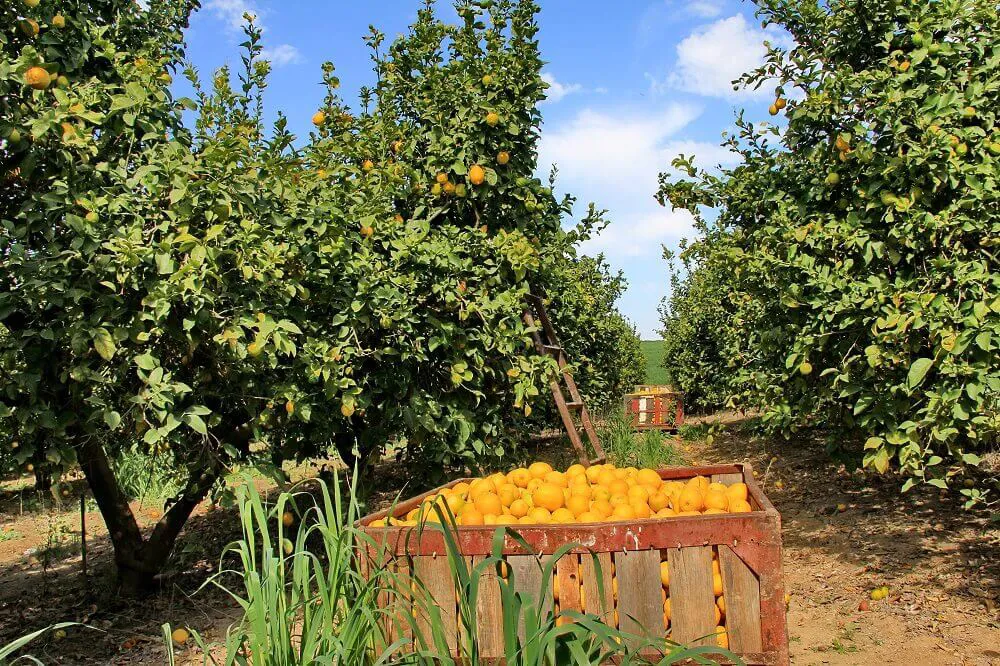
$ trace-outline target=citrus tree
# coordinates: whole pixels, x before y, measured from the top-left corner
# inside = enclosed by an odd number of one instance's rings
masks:
[[[283,117],[268,129],[260,118],[269,65],[260,59],[260,33],[251,22],[241,70],[220,69],[206,85],[188,68],[194,99],[173,99],[168,72],[179,63],[181,31],[189,9],[169,2],[143,9],[129,0],[89,4],[91,14],[69,12],[76,4],[50,1],[23,9],[48,27],[62,10],[69,37],[41,35],[69,55],[10,40],[4,44],[0,100],[18,100],[3,117],[5,168],[24,185],[4,201],[0,278],[0,356],[5,368],[0,418],[14,438],[7,450],[20,467],[41,459],[56,468],[80,465],[109,529],[121,580],[131,592],[149,588],[194,507],[238,464],[275,472],[282,461],[324,455],[333,446],[349,464],[365,464],[392,442],[405,442],[412,455],[437,466],[470,465],[503,454],[555,369],[554,360],[534,355],[521,315],[530,286],[562,290],[576,241],[588,228],[565,232],[560,220],[570,207],[533,176],[542,95],[534,2],[458,2],[460,25],[445,24],[425,7],[411,31],[388,47],[376,30],[369,37],[378,80],[353,111],[339,98],[333,65],[322,68],[328,94],[311,119],[316,129],[304,142],[289,134]],[[113,470],[115,457],[133,447],[168,461],[186,481],[148,536],[140,530]],[[191,128],[180,123],[182,109],[195,111]],[[55,71],[68,78],[64,88],[50,79]],[[135,38],[126,28],[148,26]]]
[[[995,4],[986,1],[867,3],[851,0],[829,3],[758,1],[762,22],[787,30],[795,40],[792,49],[770,47],[765,65],[741,78],[742,86],[776,85],[776,98],[769,110],[788,124],[754,124],[739,118],[739,133],[727,142],[743,156],[743,164],[720,175],[695,172],[687,159],[676,164],[688,173],[679,179],[661,176],[660,201],[701,214],[709,207],[718,212],[717,220],[699,216],[703,236],[685,254],[693,262],[684,287],[667,310],[668,338],[697,323],[704,310],[730,323],[710,335],[719,353],[698,361],[732,377],[731,392],[762,408],[768,423],[786,432],[811,424],[830,428],[836,441],[864,441],[864,462],[881,473],[896,467],[909,476],[906,487],[923,480],[938,486],[980,462],[980,454],[996,446],[1000,421],[1000,280],[996,252],[1000,220],[997,175],[1000,170],[998,17]],[[690,367],[678,367],[677,376],[695,376]]]

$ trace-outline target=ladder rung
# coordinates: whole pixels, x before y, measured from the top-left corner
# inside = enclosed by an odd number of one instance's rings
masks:
[[[566,404],[567,408],[574,409],[578,409],[583,407],[584,403],[583,402],[579,402],[567,401]]]
[[[555,345],[551,345],[543,344],[543,348],[548,352],[555,353],[564,352],[564,350],[561,346]]]

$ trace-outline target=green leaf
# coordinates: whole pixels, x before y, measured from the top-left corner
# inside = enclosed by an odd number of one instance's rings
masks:
[[[205,423],[199,415],[189,412],[184,415],[183,420],[187,425],[200,434],[207,435],[207,428]]]
[[[121,415],[116,411],[111,410],[104,413],[104,420],[108,427],[113,430],[117,428],[121,422]]]
[[[110,332],[106,329],[102,327],[97,329],[93,333],[93,340],[94,348],[97,352],[104,360],[109,361],[113,358],[116,352],[116,345]]]
[[[911,364],[907,377],[907,386],[911,389],[916,388],[923,380],[933,364],[933,360],[929,358],[919,358]]]

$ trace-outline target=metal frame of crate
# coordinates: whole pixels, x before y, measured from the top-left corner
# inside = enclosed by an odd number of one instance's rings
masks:
[[[621,630],[665,636],[667,629],[659,584],[660,562],[669,561],[671,610],[670,639],[686,645],[714,645],[716,603],[713,593],[713,551],[717,552],[726,600],[725,618],[730,649],[748,664],[783,666],[789,663],[783,577],[780,515],[759,487],[748,464],[660,469],[663,480],[682,480],[701,475],[727,485],[742,481],[747,485],[752,512],[601,523],[511,526],[530,547],[530,551],[508,535],[502,551],[517,590],[536,596],[541,580],[538,557],[551,554],[566,543],[582,544],[558,560],[554,577],[559,580],[561,610],[573,609],[604,616],[606,622],[617,616]],[[370,566],[387,566],[400,575],[416,574],[441,611],[452,650],[457,649],[459,626],[454,587],[443,533],[435,528],[369,527],[372,521],[389,517],[387,509],[358,521],[371,540],[366,557],[360,558]],[[504,640],[499,588],[496,584],[481,584],[477,607],[477,630],[482,657],[502,662]],[[471,567],[491,555],[496,526],[457,526],[454,535],[461,553]],[[442,488],[395,505],[393,515],[402,516]],[[592,554],[596,554],[604,581],[604,597],[599,596]],[[407,635],[409,628],[403,623],[396,623],[393,638]],[[618,580],[618,596],[612,596],[612,565]],[[497,577],[492,569],[482,577]]]

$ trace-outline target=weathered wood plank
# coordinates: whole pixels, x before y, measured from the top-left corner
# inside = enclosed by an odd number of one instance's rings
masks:
[[[674,548],[668,549],[668,559],[670,572],[671,628],[673,641],[690,645],[711,645],[715,643],[713,635],[715,628],[715,598],[713,590],[712,547],[693,547]]]
[[[419,556],[413,558],[413,571],[419,583],[414,598],[414,610],[417,621],[418,636],[414,639],[423,638],[422,646],[433,647],[432,617],[428,604],[437,608],[440,615],[441,628],[447,638],[448,647],[453,652],[457,646],[457,606],[455,600],[455,589],[447,557]]]
[[[495,564],[486,567],[480,575],[477,599],[477,612],[476,617],[479,652],[480,657],[488,659],[494,659],[504,655],[504,639],[503,616],[497,571]],[[487,557],[478,556],[473,559],[473,566],[478,568]]]
[[[582,612],[580,576],[580,560],[578,555],[572,554],[566,554],[557,562],[555,574],[557,579],[560,593],[560,612],[571,611]]]
[[[581,554],[583,608],[587,613],[598,617],[610,626],[614,626],[614,615],[615,605],[612,590],[613,581],[612,574],[612,557],[610,552],[596,553],[597,563],[591,554]],[[602,586],[598,583],[600,579]]]
[[[762,652],[760,596],[759,581],[753,573],[728,546],[719,546],[719,555],[726,605],[726,626],[731,650],[738,653]]]
[[[658,550],[646,550],[615,553],[616,573],[618,588],[618,614],[620,627],[623,631],[640,636],[662,637],[665,633],[663,622],[663,607],[659,581],[660,554]],[[638,643],[639,639],[633,639],[632,643]]]

